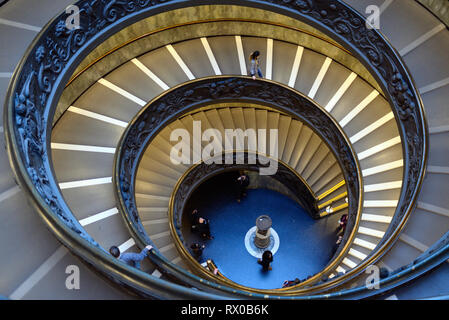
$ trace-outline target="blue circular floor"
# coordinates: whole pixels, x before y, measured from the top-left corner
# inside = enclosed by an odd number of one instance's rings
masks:
[[[304,209],[289,197],[268,189],[249,189],[247,195],[239,204],[236,200],[236,194],[232,187],[233,176],[225,175],[208,181],[197,190],[190,200],[186,212],[192,208],[198,208],[201,216],[210,219],[211,232],[215,239],[205,241],[201,241],[186,228],[183,233],[186,240],[190,243],[197,241],[207,244],[200,262],[212,259],[223,274],[231,280],[242,285],[262,289],[280,288],[284,280],[303,279],[322,270],[329,261],[335,240],[335,229],[338,218],[319,220],[312,219]],[[255,226],[255,221],[257,217],[264,214],[269,215],[273,222],[272,228],[276,231],[279,238],[279,247],[274,256],[272,271],[264,272],[254,256],[250,254],[245,246],[245,237],[250,229]]]

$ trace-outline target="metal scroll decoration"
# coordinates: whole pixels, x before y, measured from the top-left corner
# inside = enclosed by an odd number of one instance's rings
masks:
[[[64,200],[54,177],[49,153],[52,119],[58,99],[68,79],[78,64],[91,50],[104,41],[107,37],[138,20],[163,11],[192,6],[218,4],[236,4],[233,0],[166,1],[162,0],[80,0],[76,4],[80,10],[80,28],[70,30],[65,27],[66,13],[61,14],[48,24],[33,42],[15,72],[8,91],[5,110],[5,135],[12,164],[18,180],[46,218],[46,223],[55,228],[67,228],[58,233],[59,238],[70,245],[75,253],[87,256],[86,250],[94,241],[77,222]],[[290,16],[312,25],[342,44],[362,61],[378,80],[390,102],[398,124],[404,148],[404,174],[403,187],[395,218],[387,234],[395,230],[403,221],[404,215],[409,213],[415,201],[420,188],[425,170],[427,158],[428,131],[422,104],[416,89],[399,55],[379,32],[366,28],[364,18],[340,0],[240,0],[239,5],[260,8]],[[171,95],[172,102],[182,101],[186,103],[197,101],[202,97],[242,96],[242,92],[257,94],[257,99],[277,103],[284,108],[286,100],[281,94],[283,89],[278,88],[278,93],[267,93],[262,91],[266,85],[261,82],[247,83],[242,79],[234,79],[204,86],[193,91],[186,91],[177,96]],[[167,117],[181,108],[179,104],[170,104],[166,101],[139,123],[132,133],[138,142],[143,139]],[[122,196],[126,196],[132,188],[129,172],[125,172],[120,178]],[[127,150],[123,158],[132,165],[136,150],[132,144],[126,144]],[[347,174],[348,192],[355,195],[353,182],[357,185],[355,174]],[[355,167],[355,163],[346,155],[340,162],[347,172]],[[337,145],[327,127],[322,127],[320,134],[328,139],[331,145]],[[321,120],[318,114],[313,115],[311,110],[311,124],[320,124]],[[75,239],[69,230],[87,240],[89,244]],[[134,205],[132,197],[126,199],[132,211]],[[338,154],[345,154],[345,148],[334,149]]]

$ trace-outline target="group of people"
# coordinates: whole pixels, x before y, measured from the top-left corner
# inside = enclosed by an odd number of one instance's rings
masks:
[[[348,220],[348,216],[347,214],[343,214],[339,219],[337,229],[336,227],[337,240],[334,247],[333,254],[337,251],[339,246],[341,243],[343,239],[344,232],[345,232]]]
[[[111,255],[120,260],[140,270],[141,262],[148,254],[153,247],[151,245],[147,245],[140,253],[121,253],[120,250],[117,246],[112,246],[109,251]],[[273,255],[271,251],[267,250],[262,254],[262,258],[257,261],[262,267],[262,271],[267,271],[272,270],[271,264],[273,261]],[[193,243],[191,248],[195,256],[201,256],[202,252],[205,247],[205,244]],[[290,281],[284,281],[283,287],[291,286],[302,282],[298,279]],[[218,274],[218,269],[215,267],[214,274]]]
[[[271,264],[273,261],[273,255],[271,251],[267,250],[263,252],[261,259],[258,259],[257,263],[258,262],[261,266],[262,264],[262,269],[263,271],[267,271],[272,270]]]
[[[198,209],[194,209],[191,214],[191,232],[198,233],[202,240],[212,240],[213,238],[210,231],[210,220],[204,218],[199,215]],[[194,257],[198,260],[200,260],[204,249],[206,248],[205,244],[197,243],[199,242],[195,242],[191,244],[190,248]]]
[[[140,270],[142,260],[146,258],[148,254],[153,247],[151,245],[147,245],[140,253],[121,253],[119,247],[115,246],[111,246],[109,250],[110,254],[114,257]],[[195,209],[192,213],[192,229],[198,232],[203,239],[213,239],[210,233],[209,220],[203,218],[199,216],[198,210]],[[197,243],[192,243],[191,248],[193,253],[197,258],[201,257],[203,251],[206,245]]]

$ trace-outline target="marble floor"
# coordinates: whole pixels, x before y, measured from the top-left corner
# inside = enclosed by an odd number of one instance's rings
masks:
[[[335,215],[327,219],[315,220],[298,204],[287,196],[268,189],[249,189],[246,197],[239,204],[236,200],[237,196],[233,181],[236,175],[227,173],[211,179],[198,188],[190,199],[186,208],[186,212],[190,212],[192,208],[197,208],[202,216],[211,220],[211,233],[215,239],[202,241],[187,228],[183,229],[183,234],[188,244],[197,241],[206,245],[201,262],[211,258],[223,274],[231,280],[242,285],[262,289],[271,289],[281,287],[284,280],[303,279],[318,272],[329,262],[336,237],[335,230],[339,216]],[[269,215],[273,222],[272,227],[279,238],[278,248],[274,255],[274,260],[272,264],[272,271],[264,272],[257,262],[257,258],[250,254],[252,246],[245,245],[245,237],[250,229],[255,226],[255,220],[261,215]]]

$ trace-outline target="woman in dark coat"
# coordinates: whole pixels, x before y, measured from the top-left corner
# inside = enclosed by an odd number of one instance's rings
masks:
[[[239,193],[237,201],[238,202],[240,203],[242,198],[246,196],[246,190],[250,183],[249,177],[248,175],[243,173],[244,174],[241,174],[237,180],[238,187],[239,189]]]

